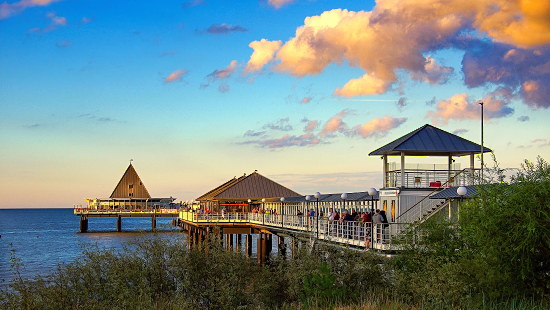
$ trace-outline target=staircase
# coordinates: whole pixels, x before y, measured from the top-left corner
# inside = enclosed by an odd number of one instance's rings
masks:
[[[449,201],[444,199],[430,199],[431,196],[447,186],[450,182],[450,180],[453,180],[462,173],[469,169],[463,169],[457,173],[448,180],[433,191],[397,217],[396,222],[406,223],[423,222],[441,210],[449,205]]]

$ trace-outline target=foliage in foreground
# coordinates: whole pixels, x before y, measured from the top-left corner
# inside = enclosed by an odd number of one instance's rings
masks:
[[[488,172],[492,177],[478,187],[478,196],[461,204],[459,225],[447,222],[441,218],[432,220],[416,228],[424,236],[418,240],[406,240],[406,250],[393,261],[395,272],[394,284],[399,291],[405,293],[404,298],[410,301],[424,300],[432,305],[452,305],[456,306],[472,303],[476,307],[484,307],[485,301],[507,301],[524,299],[539,300],[546,300],[550,293],[550,166],[540,156],[536,163],[525,161],[520,170],[506,183],[502,170],[497,167]]]
[[[540,158],[536,163],[527,162],[507,185],[490,182],[480,187],[478,197],[461,205],[459,225],[436,221],[430,221],[417,228],[423,237],[408,241],[405,250],[391,260],[372,253],[346,249],[318,247],[312,250],[305,247],[290,260],[273,257],[267,265],[260,265],[238,253],[224,251],[214,239],[208,245],[189,251],[184,243],[151,238],[135,244],[120,252],[95,248],[85,252],[79,261],[60,267],[50,275],[32,280],[15,279],[8,290],[0,291],[0,309],[300,309],[405,309],[409,308],[448,309],[549,309],[547,297],[550,292],[550,166]],[[19,268],[15,259],[15,272]],[[502,179],[497,170],[497,180]]]

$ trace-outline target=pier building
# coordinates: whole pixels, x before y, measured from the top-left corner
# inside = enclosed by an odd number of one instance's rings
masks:
[[[298,193],[254,171],[254,172],[248,175],[245,174],[239,177],[235,177],[195,199],[200,203],[201,208],[214,212],[218,212],[222,210],[229,212],[250,212],[255,208],[265,205],[265,202],[270,202],[279,201],[280,197],[297,196],[301,196]]]
[[[86,198],[86,207],[79,206],[75,206],[74,210],[74,214],[80,216],[80,232],[87,232],[88,228],[88,219],[91,217],[117,217],[116,230],[121,232],[122,226],[122,217],[152,217],[152,228],[156,230],[156,217],[178,217],[178,207],[173,203],[176,199],[172,197],[158,198],[151,197],[147,189],[131,163],[130,164],[115,187],[109,198]]]

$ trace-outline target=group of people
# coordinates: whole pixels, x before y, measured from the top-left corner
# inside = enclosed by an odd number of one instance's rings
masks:
[[[375,242],[385,243],[387,239],[387,227],[390,225],[385,210],[371,209],[370,212],[358,212],[354,209],[350,212],[346,209],[341,212],[339,212],[331,208],[325,216],[321,210],[319,213],[320,218],[326,217],[328,221],[327,227],[330,234],[340,234],[344,237],[350,239],[365,239],[366,245],[365,243],[366,248],[370,248],[371,231],[374,223],[376,229],[376,236]],[[307,212],[307,215],[310,219],[310,223],[316,215],[315,210],[311,209]],[[340,225],[340,231],[338,231],[338,223],[342,224],[347,222],[353,222],[349,225]],[[296,212],[298,216],[304,216],[300,209]],[[360,223],[358,222],[367,223],[355,225],[352,223]]]

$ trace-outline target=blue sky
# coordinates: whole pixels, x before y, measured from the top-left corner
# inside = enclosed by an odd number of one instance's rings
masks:
[[[296,0],[292,1],[192,1],[134,2],[25,0],[4,2],[0,7],[0,144],[0,169],[1,207],[69,207],[87,197],[107,197],[131,159],[153,196],[172,196],[189,201],[232,177],[255,170],[301,193],[356,191],[381,185],[381,162],[367,153],[429,122],[478,143],[480,139],[477,99],[488,101],[484,140],[504,167],[518,167],[523,159],[550,158],[549,116],[550,46],[550,6],[539,2],[528,8],[518,1],[482,0],[475,9],[465,8],[461,1],[450,1],[445,8],[432,12],[419,1],[394,2]],[[250,57],[271,42],[275,47],[261,63]],[[511,12],[487,9],[507,5]],[[492,20],[510,20],[506,28]],[[434,18],[430,23],[423,20],[421,14]],[[248,46],[265,39],[259,48]],[[361,84],[351,85],[353,79],[362,79]],[[411,161],[433,161],[420,157]],[[442,1],[431,0],[433,8]]]

